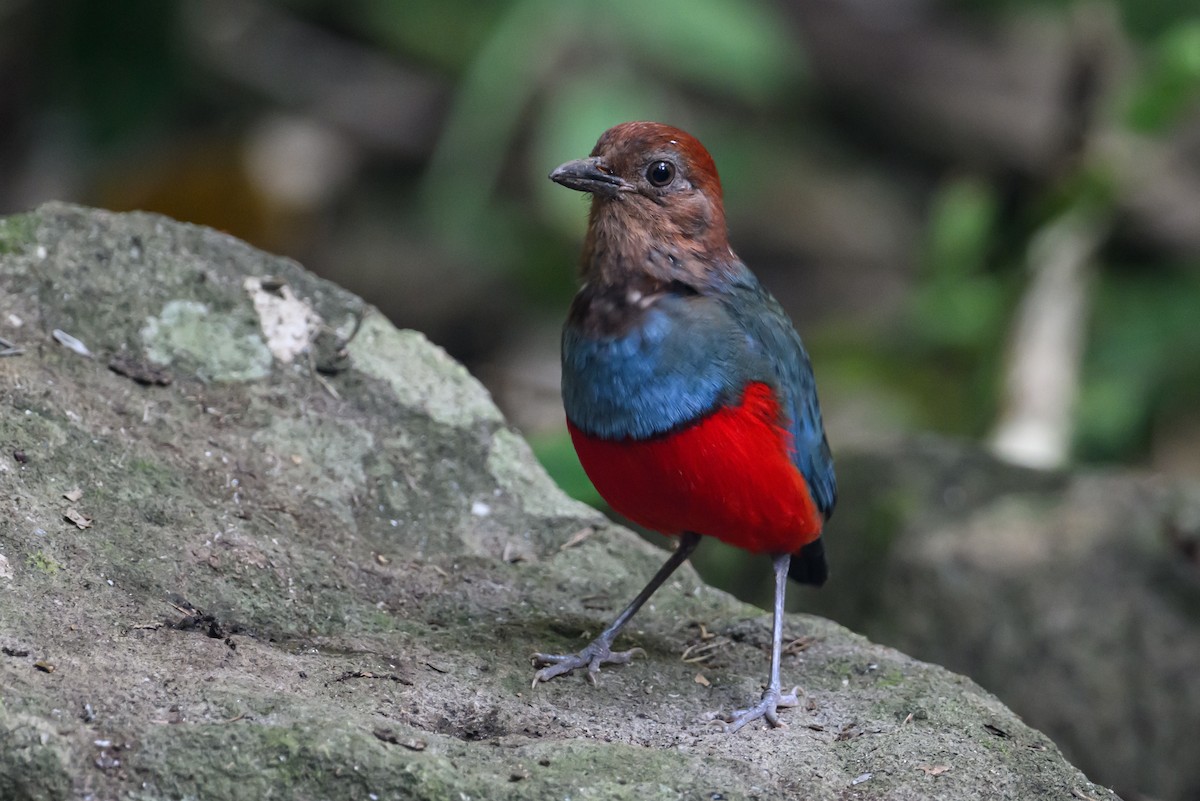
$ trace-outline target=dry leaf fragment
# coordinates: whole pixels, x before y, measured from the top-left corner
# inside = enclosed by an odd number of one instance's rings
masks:
[[[54,329],[51,334],[55,340],[65,347],[81,356],[92,358],[92,353],[82,341],[60,329]]]
[[[63,517],[77,526],[80,530],[89,529],[92,525],[92,519],[73,508],[70,508],[64,512]]]
[[[580,544],[593,534],[595,530],[593,527],[589,526],[583,528],[576,532],[564,543],[560,546],[560,550],[565,550],[569,548],[574,547]]]
[[[393,673],[385,674],[359,670],[344,673],[334,680],[336,682],[342,682],[347,680],[360,678],[365,679],[376,679],[392,681],[407,686],[413,686],[413,680]]]
[[[815,636],[807,635],[796,639],[784,646],[781,653],[784,655],[795,655],[808,649],[816,640]]]
[[[18,346],[14,343],[4,338],[0,337],[0,357],[9,356],[16,356],[24,353],[24,349]]]
[[[373,734],[380,741],[394,744],[398,743],[399,739],[393,729],[381,727],[374,729]]]
[[[171,373],[166,369],[152,363],[143,357],[126,354],[118,354],[109,361],[108,368],[115,373],[129,378],[140,385],[147,386],[153,385],[162,386],[170,385],[173,379]]]
[[[1009,733],[1000,727],[990,723],[985,723],[983,726],[989,733],[1001,738],[1007,739],[1011,737]]]
[[[375,729],[373,733],[375,737],[383,742],[399,745],[410,750],[417,751],[424,751],[427,747],[427,743],[423,740],[415,738],[402,738],[391,728],[380,727]]]
[[[711,686],[711,682],[701,673],[697,673],[694,679],[695,683],[699,684],[707,688]]]
[[[84,493],[80,488],[77,487],[63,494],[63,497],[69,501],[75,502],[81,499]]]
[[[917,767],[927,775],[934,776],[940,775],[950,770],[950,766],[946,765],[921,765]]]
[[[835,742],[840,742],[849,740],[862,735],[863,731],[859,729],[857,722],[851,722],[844,725],[835,737]]]
[[[712,642],[705,642],[697,643],[687,646],[681,655],[680,660],[687,663],[700,663],[705,662],[713,658],[718,650],[722,648],[727,644],[727,640],[719,640]]]

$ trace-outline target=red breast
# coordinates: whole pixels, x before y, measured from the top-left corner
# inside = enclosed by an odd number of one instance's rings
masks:
[[[792,461],[790,434],[780,424],[779,407],[771,389],[763,383],[749,384],[739,405],[721,408],[693,424],[651,440],[603,440],[586,435],[567,422],[580,461],[598,491],[617,512],[645,527],[668,534],[690,531],[717,538],[751,552],[791,553],[820,536],[822,520],[802,475]]]

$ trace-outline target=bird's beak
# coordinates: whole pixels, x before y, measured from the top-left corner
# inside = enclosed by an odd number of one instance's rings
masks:
[[[549,176],[550,180],[572,189],[608,197],[616,197],[618,193],[632,191],[634,186],[612,172],[599,157],[590,157],[564,163],[551,172]]]

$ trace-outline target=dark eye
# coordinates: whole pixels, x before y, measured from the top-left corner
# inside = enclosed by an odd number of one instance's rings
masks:
[[[647,179],[653,186],[660,187],[666,186],[673,180],[675,173],[675,168],[673,164],[667,161],[656,161],[649,166],[646,175]]]

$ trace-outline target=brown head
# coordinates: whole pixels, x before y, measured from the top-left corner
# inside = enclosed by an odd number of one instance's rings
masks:
[[[698,140],[678,128],[654,122],[627,122],[609,129],[601,136],[589,157],[568,162],[553,170],[550,179],[567,187],[592,194],[593,199],[582,263],[584,281],[614,286],[647,279],[663,283],[678,281],[694,285],[706,283],[736,259],[729,247],[720,182],[712,157]]]

